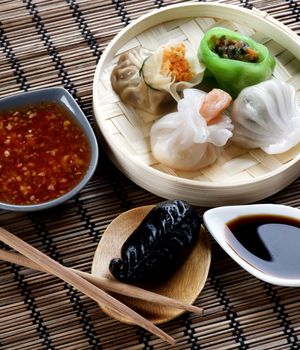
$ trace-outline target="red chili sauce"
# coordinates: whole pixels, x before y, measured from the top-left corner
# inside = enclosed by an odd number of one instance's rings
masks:
[[[29,106],[15,110],[0,113],[0,201],[7,203],[21,205],[35,204],[52,200],[68,192],[78,184],[87,171],[91,155],[90,148],[86,137],[79,125],[70,118],[69,113],[62,105],[55,103],[41,103],[33,106]]]

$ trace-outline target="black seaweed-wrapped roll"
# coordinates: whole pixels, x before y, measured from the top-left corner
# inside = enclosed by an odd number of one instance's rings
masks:
[[[141,223],[126,240],[121,249],[121,258],[116,258],[111,260],[109,268],[114,277],[119,280],[126,282],[134,282],[157,279],[164,277],[171,273],[184,259],[199,236],[201,221],[197,211],[191,207],[188,203],[180,200],[162,202],[152,209]]]

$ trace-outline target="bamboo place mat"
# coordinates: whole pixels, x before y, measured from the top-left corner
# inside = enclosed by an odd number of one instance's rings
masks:
[[[92,81],[96,65],[103,51],[114,36],[131,21],[153,9],[181,2],[174,0],[129,0],[125,1],[113,0],[0,0],[0,97],[12,95],[18,92],[53,86],[62,86],[69,90],[78,102],[93,125],[92,99]],[[0,349],[10,350],[67,349],[171,349],[169,345],[140,328],[115,321],[100,310],[97,304],[68,285],[51,276],[0,261]],[[205,287],[194,304],[204,307],[207,313],[203,316],[186,313],[174,320],[162,325],[161,328],[175,338],[177,342],[173,349],[300,349],[300,289],[279,287],[265,283],[253,277],[242,269],[212,240],[212,263]],[[63,264],[89,272],[94,252],[103,232],[112,219],[128,209],[143,205],[154,204],[162,200],[132,183],[112,165],[102,152],[97,171],[87,186],[74,198],[59,208],[37,213],[28,214],[0,211],[1,226],[14,233]],[[243,0],[239,1],[216,1],[250,8],[254,7],[268,12],[300,35],[300,0],[280,1]],[[300,207],[300,181],[298,180],[281,192],[263,201]],[[206,209],[198,207],[200,214]]]

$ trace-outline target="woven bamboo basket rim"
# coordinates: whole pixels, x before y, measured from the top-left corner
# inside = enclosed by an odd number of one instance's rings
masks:
[[[118,160],[113,153],[115,152],[112,136],[105,129],[105,125],[101,123],[101,117],[97,105],[98,104],[97,97],[98,81],[102,70],[110,56],[113,50],[116,55],[118,50],[127,43],[128,38],[132,38],[141,32],[145,31],[154,26],[160,24],[174,20],[188,18],[216,18],[235,22],[245,24],[261,33],[268,32],[268,37],[278,43],[281,43],[284,48],[289,51],[300,61],[300,38],[290,29],[267,13],[256,9],[251,10],[228,4],[204,3],[190,3],[188,4],[175,4],[162,9],[153,10],[149,13],[142,16],[123,29],[110,43],[104,52],[99,62],[95,72],[93,86],[93,105],[95,118],[98,126],[109,148],[108,152],[110,157],[115,164],[119,166]],[[268,179],[280,176],[289,168],[294,169],[299,167],[300,153],[292,159],[275,170],[271,170],[266,173],[250,179],[235,179],[234,182],[222,182],[222,183],[191,179],[173,175],[163,172],[137,160],[134,156],[130,156],[120,147],[117,151],[119,156],[127,157],[133,165],[150,175],[157,176],[167,181],[171,181],[175,184],[180,184],[190,186],[198,186],[204,189],[208,190],[212,188],[221,189],[230,189],[248,185],[265,183]],[[123,168],[122,171],[128,176],[127,170]],[[294,172],[293,181],[297,177]],[[178,16],[179,10],[184,10]],[[233,13],[235,16],[233,20]]]

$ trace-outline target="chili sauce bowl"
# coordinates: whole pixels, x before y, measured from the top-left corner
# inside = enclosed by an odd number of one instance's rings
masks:
[[[47,209],[61,204],[76,195],[86,184],[90,179],[96,168],[98,160],[98,146],[96,138],[87,118],[74,99],[67,90],[59,87],[53,87],[22,93],[0,99],[0,139],[4,140],[0,143],[0,166],[2,174],[0,172],[0,209],[6,210],[27,212]]]
[[[300,243],[300,210],[292,207],[276,204],[254,204],[252,205],[227,206],[210,209],[204,213],[203,219],[206,227],[217,242],[230,257],[244,269],[254,276],[263,281],[276,285],[283,286],[300,287],[300,256],[298,252]],[[240,227],[239,236],[235,231]],[[238,224],[243,221],[243,226]]]

